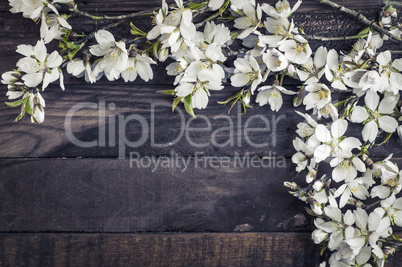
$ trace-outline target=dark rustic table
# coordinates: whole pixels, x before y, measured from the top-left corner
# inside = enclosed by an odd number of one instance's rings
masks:
[[[213,92],[207,110],[197,111],[198,119],[192,121],[182,107],[172,114],[170,97],[155,92],[172,88],[173,78],[165,74],[165,63],[153,67],[155,78],[147,84],[138,79],[135,83],[109,82],[104,79],[93,85],[86,84],[83,80],[65,77],[66,91],[61,91],[57,84],[49,86],[43,93],[46,103],[46,117],[43,125],[33,125],[27,118],[17,123],[11,123],[20,111],[0,104],[0,265],[5,266],[286,266],[316,266],[320,263],[319,248],[311,241],[312,220],[304,211],[304,205],[290,195],[283,186],[284,180],[301,181],[303,176],[297,174],[290,158],[294,152],[291,140],[295,135],[296,123],[302,119],[294,113],[290,97],[285,97],[285,102],[280,112],[274,114],[269,108],[256,105],[243,116],[237,116],[236,108],[227,116],[228,108],[217,104],[238,91],[228,84],[223,91]],[[306,33],[328,36],[353,35],[365,26],[353,19],[313,0],[305,0],[294,16],[296,25],[304,28]],[[14,52],[18,44],[35,44],[39,37],[39,25],[17,14],[9,14],[7,1],[0,2],[0,73],[13,69],[20,56]],[[157,7],[161,1],[77,0],[78,8],[97,14],[119,14]],[[382,158],[393,152],[397,162],[402,163],[401,142],[395,135],[387,146],[373,150],[375,157]],[[380,5],[369,1],[336,1],[361,12],[370,17],[376,16]],[[326,42],[326,47],[349,50],[354,41]],[[101,27],[102,22],[96,23],[83,19],[78,22],[84,31],[91,31]],[[67,137],[69,130],[77,140],[84,142],[89,147],[79,147]],[[397,266],[402,259],[402,254],[397,254],[386,266]],[[137,19],[135,24],[147,30],[150,26],[149,20]],[[71,114],[71,109],[82,103],[92,104],[92,108],[82,108]],[[1,85],[0,103],[6,102],[6,85]],[[296,86],[292,80],[284,80],[288,89]],[[153,161],[158,159],[166,164],[155,166]],[[182,132],[183,125],[194,130]],[[119,32],[129,31],[128,27],[120,27]],[[391,43],[388,48],[399,49],[396,44]],[[314,48],[324,43],[312,42]],[[222,127],[234,126],[232,132]],[[277,1],[264,1],[272,4]]]

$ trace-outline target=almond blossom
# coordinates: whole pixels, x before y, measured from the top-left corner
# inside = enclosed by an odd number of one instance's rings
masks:
[[[177,96],[183,98],[191,95],[192,103],[192,108],[205,109],[208,103],[208,98],[210,94],[209,90],[220,90],[224,88],[219,81],[214,81],[210,79],[208,72],[200,71],[200,64],[202,63],[197,61],[190,64],[185,73],[180,81],[180,85],[176,87],[175,91]]]
[[[283,52],[284,52],[285,56],[288,60],[297,64],[305,64],[308,60],[312,53],[312,51],[306,39],[305,39],[301,36],[296,36],[295,35],[294,40],[286,40],[282,42],[281,43],[278,49]]]
[[[60,78],[60,87],[64,90],[63,78],[62,73],[59,67],[60,67],[63,61],[62,58],[57,51],[53,51],[50,55],[46,53],[48,52],[43,40],[37,42],[36,46],[26,45],[18,45],[17,52],[25,56],[25,58],[20,59],[17,63],[18,70],[25,73],[22,77],[23,83],[29,87],[35,87],[42,83],[42,91],[51,83],[55,81]]]
[[[375,138],[377,137],[379,128],[386,132],[391,133],[395,132],[398,126],[398,122],[393,117],[389,116],[393,111],[395,107],[398,100],[395,96],[386,96],[380,103],[380,98],[377,93],[367,92],[365,98],[365,103],[366,107],[356,106],[352,114],[351,119],[352,122],[360,123],[365,122],[365,125],[362,132],[363,140],[371,142],[374,142]]]
[[[318,83],[321,78],[323,75],[325,70],[324,68],[327,58],[327,53],[328,53],[326,48],[321,46],[316,51],[314,56],[314,60],[311,56],[307,61],[307,62],[303,64],[298,66],[296,69],[297,74],[300,80],[304,82],[304,84],[307,84]]]
[[[44,8],[41,18],[42,21],[40,31],[41,38],[43,39],[46,44],[53,40],[53,39],[57,39],[57,40],[61,39],[66,30],[71,30],[72,28],[70,24],[68,23],[64,17],[59,15],[58,13],[54,13],[53,9],[48,8]]]
[[[261,106],[266,105],[268,102],[272,111],[279,111],[283,103],[282,94],[283,93],[289,95],[294,95],[297,93],[290,90],[288,90],[281,86],[277,85],[272,85],[274,86],[264,86],[259,88],[259,92],[257,96],[256,101]]]
[[[302,0],[298,0],[292,8],[290,8],[290,3],[286,0],[281,0],[277,2],[276,1],[275,7],[265,3],[262,6],[262,8],[267,15],[277,18],[278,17],[284,17],[286,18],[293,14],[300,6],[302,2]]]
[[[94,76],[96,76],[103,71],[105,75],[111,81],[115,80],[119,78],[122,71],[123,71],[127,68],[128,58],[128,54],[125,42],[122,41],[116,42],[114,37],[109,31],[103,30],[99,30],[95,35],[96,41],[99,43],[90,47],[90,53],[101,58],[98,64],[94,70]]]
[[[235,67],[235,73],[231,78],[231,82],[233,86],[238,87],[242,87],[247,85],[251,85],[251,92],[253,93],[259,84],[265,80],[262,75],[260,67],[258,63],[254,57],[250,55],[247,55],[243,58],[237,58],[234,63]]]
[[[374,211],[378,213],[380,216],[384,216],[384,214],[386,215],[389,220],[389,222],[391,225],[395,224],[401,227],[402,225],[402,198],[396,198],[395,195],[391,195],[389,198],[385,199],[380,202],[381,206],[381,207],[376,208]]]
[[[331,99],[331,92],[328,87],[324,84],[317,83],[313,83],[305,87],[305,90],[309,92],[304,98],[303,100],[303,104],[306,105],[306,110],[308,110],[314,108],[320,109],[324,108],[326,104],[330,103]]]
[[[126,68],[121,74],[121,75],[125,82],[132,82],[136,80],[138,74],[141,78],[141,79],[147,82],[151,79],[153,79],[153,72],[151,66],[151,64],[156,64],[156,62],[152,59],[145,55],[139,55],[137,54],[133,57],[129,57]]]
[[[242,10],[245,16],[240,17],[235,19],[234,24],[235,22],[234,27],[243,30],[239,35],[238,37],[239,39],[243,39],[252,33],[253,33],[260,27],[262,27],[262,21],[261,23],[262,14],[262,10],[260,5],[259,4],[255,5],[255,1],[254,3],[245,2],[242,7]]]
[[[351,149],[357,148],[361,146],[361,142],[357,138],[353,137],[343,137],[347,129],[348,125],[347,121],[343,119],[338,119],[332,123],[330,132],[324,125],[320,124],[316,127],[316,131],[315,132],[318,140],[323,143],[315,149],[314,156],[315,160],[316,158],[317,163],[324,160],[332,154],[333,157],[352,157]]]
[[[338,249],[342,242],[346,241],[353,238],[354,231],[354,227],[352,226],[355,222],[355,215],[349,210],[343,215],[340,209],[330,206],[324,207],[324,214],[329,217],[329,221],[325,221],[321,219],[316,219],[314,222],[318,230],[313,231],[313,240],[317,243],[322,242],[322,238],[328,236],[329,238],[328,248],[332,251]],[[321,238],[317,238],[320,234]]]

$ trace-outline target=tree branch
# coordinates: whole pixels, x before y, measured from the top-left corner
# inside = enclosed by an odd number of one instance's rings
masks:
[[[367,34],[363,34],[365,35],[346,36],[334,37],[327,37],[312,35],[304,35],[305,38],[309,40],[313,40],[328,41],[336,41],[351,40],[363,38],[365,38],[369,35]]]
[[[351,10],[343,6],[333,2],[330,0],[317,0],[321,2],[319,3],[325,4],[332,7],[337,9],[342,12],[347,14],[358,19],[359,20],[363,23],[373,28],[379,32],[384,34],[390,37],[390,38],[399,42],[402,42],[402,40],[399,38],[395,36],[388,31],[384,29],[374,22],[368,19],[368,18],[361,14],[353,10]]]
[[[151,10],[142,11],[128,14],[125,15],[113,16],[104,15],[100,16],[93,15],[85,11],[78,10],[77,8],[71,9],[69,11],[76,15],[84,16],[97,20],[124,20],[136,17],[145,16],[149,16],[153,15],[153,11],[158,10],[159,10],[159,6],[158,8]]]

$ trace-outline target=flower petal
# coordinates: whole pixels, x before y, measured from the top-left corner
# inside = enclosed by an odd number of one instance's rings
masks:
[[[391,133],[395,132],[397,127],[398,127],[398,123],[393,117],[387,116],[383,116],[378,119],[379,127],[386,132]]]

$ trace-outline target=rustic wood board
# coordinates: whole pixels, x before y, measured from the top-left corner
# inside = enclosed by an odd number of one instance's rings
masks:
[[[149,139],[142,145],[119,152],[119,141],[112,145],[108,141],[112,128],[118,133],[119,125],[107,119],[138,114],[150,125],[152,121],[151,106],[157,104],[154,135],[156,142],[169,143],[178,136],[183,122],[189,123],[189,116],[181,117],[179,112],[171,113],[169,106],[172,98],[155,92],[164,89],[172,89],[173,79],[165,74],[166,62],[154,67],[155,78],[148,84],[139,80],[129,85],[120,80],[112,82],[102,79],[95,85],[87,85],[83,80],[67,77],[65,81],[67,89],[64,93],[56,86],[50,86],[43,94],[47,102],[45,123],[39,126],[33,125],[27,119],[17,124],[11,123],[19,111],[0,104],[0,263],[5,266],[197,266],[317,266],[319,262],[319,247],[313,244],[309,233],[288,233],[289,231],[306,232],[311,231],[312,219],[303,213],[303,204],[288,194],[282,181],[302,181],[289,159],[294,152],[290,141],[295,135],[296,123],[302,119],[294,113],[290,97],[285,97],[284,105],[279,113],[270,112],[269,107],[255,107],[244,116],[238,117],[236,109],[225,119],[212,119],[216,116],[225,116],[228,109],[216,103],[234,94],[237,89],[230,86],[219,92],[214,92],[207,110],[198,111],[199,119],[190,124],[195,128],[206,129],[206,118],[210,118],[211,131],[233,124],[235,144],[220,147],[213,144],[209,131],[190,133],[191,140],[208,145],[197,149],[183,137],[176,143],[163,147],[154,147]],[[66,136],[65,116],[75,105],[84,102],[95,104],[115,104],[115,110],[106,109],[106,145],[86,148],[75,146]],[[354,35],[365,26],[334,9],[321,5],[315,0],[304,0],[294,19],[297,26],[304,28],[306,33],[327,36]],[[1,1],[0,10],[0,73],[13,69],[20,56],[15,51],[17,44],[35,44],[39,36],[39,25],[17,14],[8,13],[8,1]],[[97,14],[113,14],[133,12],[159,6],[161,1],[76,0],[79,8]],[[263,116],[271,122],[282,115],[286,116],[278,124],[275,144],[257,148],[246,141],[245,122],[254,116]],[[84,141],[99,140],[99,110],[90,108],[76,111],[70,125],[75,137]],[[131,151],[139,154],[139,161],[166,159],[171,162],[191,159],[186,171],[179,167],[165,168],[130,168],[130,161],[116,159],[120,156],[129,157]],[[241,164],[243,156],[255,157],[260,160],[264,157],[284,157],[285,167],[271,166],[258,168]],[[347,7],[355,9],[373,19],[378,13],[379,3],[363,1],[336,0]],[[401,141],[394,135],[387,146],[375,149],[371,155],[381,158],[393,152],[398,164],[402,163]],[[128,140],[138,140],[143,132],[136,121],[126,124],[125,133]],[[274,132],[270,130],[248,133],[249,140],[257,143],[263,140],[272,141]],[[82,31],[89,32],[100,28],[105,23],[81,19],[76,22]],[[323,45],[348,52],[353,42],[345,42],[311,43],[313,48]],[[249,122],[253,127],[261,129],[267,125],[260,117]],[[148,19],[137,19],[134,24],[144,29],[151,27]],[[222,143],[227,141],[228,132],[219,132],[214,140]],[[297,83],[290,79],[284,81],[288,89],[295,90]],[[387,266],[397,266],[402,256],[398,253]],[[218,169],[211,165],[222,159],[228,164]],[[390,43],[383,48],[400,50],[400,44]],[[117,36],[129,31],[129,27],[120,27]],[[208,163],[201,167],[196,165],[196,155],[203,159],[199,164]],[[171,234],[150,234],[156,232],[176,232]],[[3,90],[0,102],[7,101]],[[359,130],[353,128],[350,133],[357,135]],[[250,231],[254,232],[240,234],[233,231]],[[277,0],[259,1],[274,4]],[[207,231],[228,233],[195,233]],[[139,235],[132,232],[148,232]]]
[[[283,234],[261,233],[229,234],[216,233],[184,234],[40,234],[0,234],[0,260],[3,266],[140,266],[275,266],[315,266],[319,259],[318,249],[310,239],[310,234]]]
[[[258,166],[257,160],[225,158],[222,167],[217,164],[218,158],[170,158],[160,158],[159,168],[149,162],[154,159],[145,158],[137,160],[99,159],[20,159],[0,160],[0,215],[0,231],[30,232],[59,231],[112,232],[209,231],[233,231],[247,223],[252,231],[282,231],[286,229],[305,231],[311,222],[304,217],[302,203],[288,193],[282,182],[286,180],[294,181],[296,174],[290,161],[280,162],[266,160]]]
[[[172,97],[156,93],[159,90],[174,88],[166,85],[85,85],[71,85],[64,92],[55,85],[46,89],[46,120],[40,127],[31,123],[29,119],[24,119],[16,124],[12,122],[19,112],[19,108],[10,108],[4,105],[0,105],[0,157],[110,157],[114,158],[128,156],[130,152],[136,151],[142,156],[153,156],[170,155],[173,151],[180,156],[193,156],[197,153],[202,153],[206,156],[231,156],[248,154],[252,156],[281,156],[289,158],[295,153],[291,140],[296,136],[295,132],[297,123],[303,121],[302,117],[296,114],[291,104],[292,98],[284,95],[285,102],[279,113],[272,112],[268,106],[259,107],[256,103],[244,116],[238,116],[240,106],[236,106],[229,116],[227,112],[229,108],[216,103],[226,99],[239,90],[228,85],[224,90],[213,92],[207,110],[196,110],[197,119],[191,119],[181,104],[174,113],[171,109]],[[379,158],[394,153],[394,157],[402,157],[401,142],[396,133],[386,145],[373,149],[373,155]],[[361,137],[362,127],[350,123],[350,133]],[[99,145],[88,147],[77,146],[71,140],[77,140],[88,143],[96,141]],[[74,112],[74,106],[84,104],[83,108]],[[0,102],[7,101],[4,93],[0,98]],[[104,115],[101,111],[102,106],[106,107]],[[129,116],[139,116],[129,121]],[[69,140],[69,133],[70,129],[73,135]],[[303,107],[296,109],[303,112]],[[288,86],[289,90],[297,88]],[[105,140],[101,146],[103,135]],[[183,131],[184,128],[193,130]]]
[[[291,196],[283,185],[283,181],[293,181],[303,183],[290,161],[266,160],[235,158],[220,158],[222,165],[218,165],[219,157],[163,158],[137,158],[130,160],[102,159],[0,159],[0,232],[82,231],[87,232],[111,232],[210,231],[238,231],[244,229],[250,231],[310,231],[313,217],[303,215],[303,203]],[[398,165],[402,163],[401,159],[397,160]]]
[[[163,266],[233,266],[245,267],[264,266],[275,267],[279,266],[306,267],[318,266],[320,262],[319,247],[313,243],[309,234],[303,233],[209,233],[187,234],[70,234],[35,233],[37,234],[0,234],[0,258],[2,266],[141,266],[150,266],[154,267]],[[402,254],[398,253],[387,261],[386,267],[399,266],[402,259]]]
[[[75,0],[75,2],[79,8],[86,11],[99,12],[134,12],[143,10],[152,9],[161,5],[161,0],[139,1],[130,1],[108,0]],[[336,0],[336,2],[342,4],[346,7],[358,10],[364,10],[382,7],[379,3],[360,0]],[[303,3],[298,11],[301,12],[339,12],[339,11],[331,9],[319,4],[319,1],[315,0],[303,0]],[[8,11],[10,8],[7,1],[3,1],[0,5],[0,11]],[[268,3],[273,5],[278,1],[274,0],[257,0],[257,3]],[[292,5],[297,1],[293,0],[289,1]],[[167,0],[166,3],[171,3],[175,0]]]

